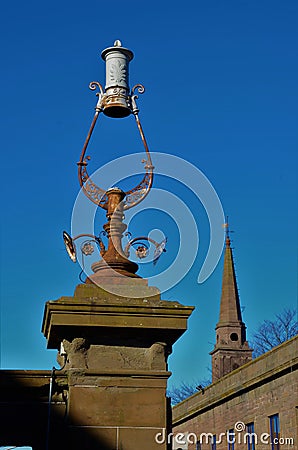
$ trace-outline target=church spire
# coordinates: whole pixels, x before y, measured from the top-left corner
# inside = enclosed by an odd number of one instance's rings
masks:
[[[235,272],[232,249],[230,243],[230,235],[229,227],[228,223],[225,224],[226,232],[224,263],[222,285],[222,289],[220,307],[220,312],[219,323],[223,324],[226,323],[238,322],[242,322],[242,320],[238,290]]]
[[[232,250],[231,246],[229,224],[225,223],[226,235],[222,284],[222,288],[220,304],[220,311],[219,320],[216,326],[216,345],[211,353],[212,357],[212,379],[215,381],[235,369],[244,364],[252,359],[252,350],[250,349],[246,340],[246,327],[242,320],[241,310],[237,284]]]

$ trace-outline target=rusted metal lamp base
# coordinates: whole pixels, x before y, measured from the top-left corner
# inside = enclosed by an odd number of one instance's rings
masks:
[[[94,284],[98,285],[111,284],[126,284],[127,280],[132,278],[139,279],[143,279],[138,275],[136,273],[138,269],[138,265],[131,261],[127,260],[115,261],[108,263],[103,259],[103,260],[96,262],[92,265],[92,269],[94,273],[87,278],[86,281],[87,284]]]
[[[112,277],[128,277],[141,278],[135,273],[138,269],[138,265],[132,261],[128,260],[123,251],[122,246],[122,236],[127,227],[123,222],[123,210],[125,194],[121,189],[116,187],[110,189],[106,192],[107,198],[108,196],[107,222],[104,226],[104,229],[108,237],[108,249],[102,253],[103,260],[93,263],[91,267],[94,273],[87,279],[87,283],[92,283],[99,284],[104,279]]]

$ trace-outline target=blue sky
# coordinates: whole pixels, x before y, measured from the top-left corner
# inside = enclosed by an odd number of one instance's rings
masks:
[[[92,116],[96,100],[88,85],[91,80],[104,81],[104,66],[99,53],[118,39],[136,55],[130,66],[131,84],[142,81],[147,91],[139,100],[141,119],[151,150],[181,157],[198,167],[212,183],[230,220],[241,302],[249,337],[260,322],[287,307],[297,307],[297,1],[187,1],[180,3],[151,1],[147,3],[129,2],[40,2],[34,0],[29,2],[16,1],[2,6],[2,70],[0,75],[2,90],[2,160],[1,283],[1,368],[48,369],[55,363],[55,352],[46,350],[46,342],[40,331],[45,301],[72,294],[78,282],[79,267],[72,264],[65,253],[61,236],[62,229],[69,230],[73,205],[79,190],[76,165]],[[214,343],[214,328],[218,318],[222,268],[222,260],[208,281],[198,286],[196,280],[203,257],[198,257],[193,268],[179,284],[164,294],[163,298],[195,306],[188,331],[175,345],[170,361],[173,382],[198,380],[209,376],[210,358],[208,354]],[[104,119],[96,129],[93,143],[94,169],[125,154],[141,151],[131,117],[118,121]],[[178,189],[177,193],[188,205],[199,222],[202,256],[206,252],[209,238],[206,215],[198,201],[188,192]],[[171,258],[179,235],[168,226],[169,252],[163,258]],[[99,231],[105,221],[104,212],[99,212],[96,217]],[[171,188],[167,181],[157,177],[154,186]],[[147,227],[150,216],[142,221]],[[143,224],[136,223],[136,233]]]

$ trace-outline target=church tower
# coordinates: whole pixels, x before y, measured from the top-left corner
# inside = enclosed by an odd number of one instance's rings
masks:
[[[252,359],[252,350],[249,346],[246,340],[246,327],[242,319],[241,311],[232,251],[230,241],[228,224],[226,224],[226,237],[222,286],[219,321],[216,326],[216,343],[214,349],[210,354],[212,355],[212,382],[216,381],[220,378],[244,364],[248,362]]]

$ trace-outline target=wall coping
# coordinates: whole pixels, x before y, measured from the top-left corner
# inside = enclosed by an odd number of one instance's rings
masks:
[[[201,391],[192,395],[174,407],[172,412],[173,418],[173,427],[186,421],[199,414],[246,392],[253,389],[258,385],[264,384],[270,380],[282,376],[286,373],[298,369],[298,335],[272,349],[266,353],[231,372],[218,380]]]

